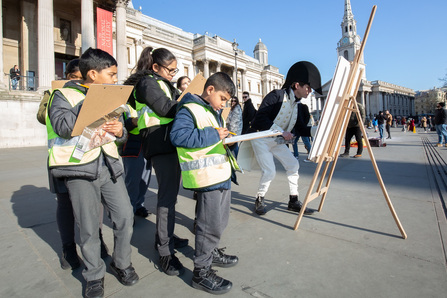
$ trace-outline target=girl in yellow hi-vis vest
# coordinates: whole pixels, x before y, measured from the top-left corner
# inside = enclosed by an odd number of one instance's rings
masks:
[[[138,126],[142,140],[144,157],[152,162],[158,183],[155,246],[159,253],[160,268],[168,275],[181,275],[184,271],[183,266],[175,255],[174,246],[176,241],[174,236],[175,218],[175,206],[180,184],[180,170],[176,150],[169,138],[172,122],[176,112],[179,91],[170,83],[178,71],[176,58],[169,50],[162,48],[156,49],[148,48],[142,53],[145,57],[140,57],[138,68],[146,70],[146,74],[139,79],[135,86],[133,93],[134,103],[130,102],[138,113]],[[177,238],[177,242],[187,245],[187,239]]]

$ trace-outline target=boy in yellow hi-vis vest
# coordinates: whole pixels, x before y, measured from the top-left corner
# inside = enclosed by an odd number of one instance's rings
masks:
[[[70,158],[79,137],[72,137],[71,135],[85,98],[91,84],[115,84],[117,80],[117,64],[115,59],[110,55],[102,50],[89,48],[80,58],[79,66],[83,79],[82,83],[70,81],[61,89],[54,91],[48,105],[47,127],[49,138],[49,167],[53,176],[64,180],[69,192],[77,225],[79,226],[80,244],[85,267],[82,273],[87,282],[85,289],[85,297],[104,297],[104,276],[107,268],[100,256],[99,220],[102,202],[108,211],[114,227],[114,252],[112,258],[111,268],[122,284],[129,286],[135,284],[139,279],[131,263],[131,247],[130,242],[133,230],[133,213],[122,175],[124,171],[118,152],[116,144],[111,142],[86,152],[79,162],[75,162]],[[106,123],[103,129],[117,137],[117,142],[124,142],[127,138],[127,133],[121,121],[115,120]]]
[[[224,254],[223,249],[218,249],[220,238],[228,222],[230,209],[231,191],[231,176],[232,170],[230,160],[232,156],[222,142],[229,132],[221,115],[220,111],[228,100],[235,95],[235,87],[230,77],[226,73],[219,72],[209,77],[205,84],[202,95],[185,94],[180,103],[178,109],[170,135],[172,144],[176,146],[182,174],[184,188],[193,190],[197,192],[197,209],[196,214],[197,222],[195,238],[194,268],[192,280],[192,287],[214,294],[222,294],[228,292],[232,286],[231,282],[216,275],[210,266],[231,267],[238,263],[238,257]]]

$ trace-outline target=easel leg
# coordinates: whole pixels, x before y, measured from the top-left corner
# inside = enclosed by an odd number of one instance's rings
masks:
[[[315,185],[324,160],[322,156],[320,156],[318,161],[317,167],[316,169],[310,185],[299,214],[295,224],[294,226],[294,230],[297,230],[303,216],[308,203],[311,201],[310,198],[313,189]]]

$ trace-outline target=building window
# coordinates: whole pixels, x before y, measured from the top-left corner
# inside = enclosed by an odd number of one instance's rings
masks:
[[[252,82],[248,81],[248,91],[251,92],[252,91],[251,88],[251,83]]]
[[[348,30],[347,25],[345,28],[345,32],[349,32],[346,30]]]
[[[128,64],[131,64],[131,52],[129,47],[127,47],[127,52],[128,60]]]
[[[188,66],[184,66],[184,74],[185,76],[189,76],[189,70]]]
[[[68,42],[66,43],[71,43],[71,21],[63,19],[60,19],[60,36],[61,40]]]
[[[261,90],[259,82],[257,85],[258,87],[258,93],[261,93]]]
[[[344,53],[344,58],[349,61],[349,55],[347,50],[345,50]]]

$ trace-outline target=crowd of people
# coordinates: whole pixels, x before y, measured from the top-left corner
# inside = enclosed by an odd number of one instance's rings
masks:
[[[184,267],[175,254],[175,249],[188,245],[188,240],[175,236],[175,209],[180,183],[187,189],[193,190],[196,202],[194,267],[192,281],[192,287],[214,294],[224,294],[232,288],[232,282],[215,274],[213,267],[232,267],[238,263],[238,257],[226,254],[219,246],[221,236],[229,220],[231,196],[231,184],[239,167],[236,160],[238,153],[238,143],[227,148],[222,141],[226,137],[275,128],[281,130],[283,138],[289,141],[293,136],[310,137],[309,118],[302,119],[309,111],[299,102],[314,89],[321,94],[321,82],[318,69],[309,62],[299,62],[292,66],[282,89],[272,91],[263,101],[257,112],[247,92],[243,93],[243,108],[235,95],[236,89],[232,79],[226,73],[218,72],[207,78],[202,94],[185,93],[181,101],[176,101],[192,81],[187,77],[179,77],[175,87],[172,81],[178,70],[176,57],[168,49],[147,47],[143,50],[135,68],[124,84],[133,86],[126,111],[121,117],[104,123],[100,129],[114,136],[115,141],[103,144],[79,156],[73,156],[80,136],[72,136],[74,126],[83,106],[83,101],[92,84],[115,84],[117,80],[117,62],[112,56],[102,50],[90,48],[78,59],[71,61],[66,68],[66,77],[69,81],[61,88],[46,91],[37,114],[38,121],[47,126],[49,151],[48,164],[50,190],[57,195],[57,221],[62,243],[61,265],[63,269],[75,269],[81,266],[74,235],[76,224],[79,228],[79,241],[84,267],[82,274],[87,282],[84,293],[85,297],[102,297],[104,293],[105,258],[110,254],[102,238],[101,229],[104,209],[113,226],[114,244],[110,268],[122,284],[130,286],[138,282],[139,277],[131,263],[131,240],[135,216],[146,217],[150,215],[144,203],[153,167],[158,184],[157,194],[155,248],[159,255],[159,268],[168,275],[177,276],[184,273]],[[265,170],[260,182],[255,202],[255,213],[265,214],[263,198],[275,173],[273,157],[279,158],[287,168],[290,191],[289,210],[299,212],[302,206],[298,196],[298,162],[285,144],[270,144],[270,139],[253,143],[258,161]],[[230,110],[225,120],[221,113],[228,101]],[[280,109],[288,113],[278,113]]]
[[[274,158],[285,167],[289,189],[288,211],[300,212],[302,208],[298,190],[299,168],[297,141],[301,137],[308,152],[311,148],[311,133],[312,119],[307,106],[300,101],[314,91],[322,94],[320,73],[316,66],[306,61],[296,62],[288,71],[284,85],[266,95],[258,109],[255,108],[248,92],[243,92],[242,107],[236,95],[236,88],[232,80],[226,73],[218,72],[208,77],[201,94],[192,94],[185,91],[192,80],[185,76],[177,79],[176,85],[172,82],[178,71],[176,58],[168,49],[147,47],[142,52],[135,68],[124,84],[133,86],[126,111],[120,118],[106,122],[101,128],[116,138],[115,142],[106,143],[87,152],[78,158],[72,156],[80,136],[72,136],[74,126],[83,106],[83,101],[92,84],[115,84],[117,80],[117,62],[110,54],[98,49],[88,48],[79,59],[71,61],[66,68],[67,82],[64,87],[46,92],[38,111],[38,120],[48,128],[48,167],[50,190],[57,195],[57,221],[62,243],[61,268],[76,269],[81,265],[74,238],[75,224],[79,227],[79,241],[84,267],[82,274],[87,282],[84,297],[103,297],[106,266],[103,259],[109,256],[109,251],[102,238],[103,209],[113,224],[114,244],[110,268],[122,284],[130,286],[138,282],[139,277],[131,263],[131,239],[135,223],[134,216],[146,217],[150,215],[144,203],[153,168],[158,182],[154,247],[159,255],[159,268],[170,277],[184,274],[184,267],[175,254],[175,249],[188,246],[188,240],[175,235],[175,207],[180,186],[193,191],[196,202],[195,221],[194,266],[191,284],[195,288],[214,294],[222,294],[231,290],[232,282],[216,274],[214,267],[231,267],[238,264],[238,256],[226,254],[220,246],[220,239],[229,221],[232,181],[236,183],[235,172],[240,169],[236,159],[243,149],[252,153],[263,171],[254,198],[254,212],[260,216],[267,212],[266,197],[270,184],[276,173]],[[284,142],[278,142],[273,138],[262,138],[243,143],[241,148],[237,142],[228,147],[223,140],[232,136],[271,129],[279,130]],[[346,133],[345,157],[349,155],[349,142],[354,135],[359,145],[355,157],[361,157],[363,147],[359,120],[353,112]],[[381,112],[371,123],[383,139],[384,124],[390,140],[393,118],[389,111]],[[439,144],[446,144],[446,115],[441,102],[434,123],[441,134]],[[225,120],[221,112],[227,106],[230,110]],[[364,108],[359,104],[362,121],[365,121]],[[431,122],[427,118],[423,123],[430,128]],[[306,208],[305,214],[312,214],[314,210]],[[293,153],[287,143],[293,144]],[[176,100],[184,93],[181,101]]]

